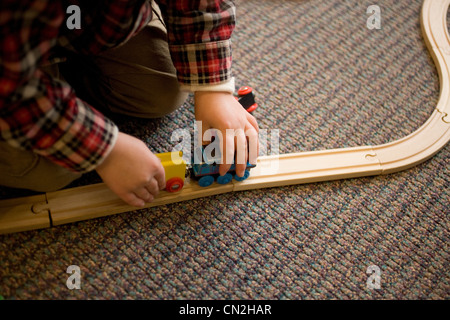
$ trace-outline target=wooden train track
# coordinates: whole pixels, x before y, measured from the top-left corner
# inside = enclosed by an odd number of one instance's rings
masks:
[[[273,156],[260,157],[256,168],[252,170],[251,176],[247,180],[224,185],[214,184],[206,189],[187,181],[182,191],[176,193],[162,192],[154,201],[145,207],[151,207],[235,191],[281,186],[392,173],[412,167],[430,158],[446,145],[450,138],[450,39],[447,27],[446,18],[450,0],[425,0],[422,7],[421,22],[424,38],[438,70],[440,82],[440,95],[438,104],[428,120],[417,130],[404,138],[382,145],[296,153]],[[31,196],[0,201],[0,233],[9,233],[48,227],[135,210],[136,208],[129,206],[109,190],[107,186],[102,183]]]

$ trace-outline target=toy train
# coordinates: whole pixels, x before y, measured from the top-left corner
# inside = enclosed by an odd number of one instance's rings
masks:
[[[233,178],[233,173],[235,181],[242,181],[248,178],[250,174],[250,169],[256,166],[247,162],[245,172],[243,177],[240,177],[235,174],[236,167],[234,163],[226,174],[222,176],[219,175],[219,167],[220,165],[214,162],[209,164],[205,162],[198,164],[193,164],[191,168],[188,168],[187,164],[182,158],[182,151],[171,152],[156,154],[156,155],[160,160],[165,170],[166,187],[165,190],[169,192],[175,192],[179,191],[183,188],[186,177],[190,175],[192,179],[198,181],[199,186],[204,187],[210,186],[215,181],[220,184],[226,184],[231,182]],[[239,89],[236,98],[247,111],[251,113],[257,108],[253,91],[251,87],[246,86]],[[203,153],[202,159],[205,158]]]
[[[219,175],[219,164],[214,163],[210,164],[203,162],[199,164],[194,164],[190,168],[182,158],[183,155],[181,151],[176,152],[160,153],[156,155],[160,160],[165,170],[166,187],[165,190],[169,192],[179,192],[183,187],[185,182],[185,178],[190,175],[191,179],[197,181],[199,186],[204,187],[210,186],[215,181],[220,184],[226,184],[231,182],[233,178],[237,181],[242,181],[248,178],[250,174],[250,169],[256,166],[247,162],[246,169],[243,177],[240,177],[235,174],[236,169],[235,164],[232,164],[228,172],[222,176]]]

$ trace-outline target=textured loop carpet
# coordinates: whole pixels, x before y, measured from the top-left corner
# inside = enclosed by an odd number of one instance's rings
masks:
[[[449,299],[449,149],[448,145],[432,159],[412,169],[391,175],[249,191],[217,196],[128,213],[47,229],[0,236],[0,295],[8,299],[185,299],[356,299]],[[384,143],[403,137],[422,125],[435,107],[439,93],[438,75],[422,38],[419,19],[421,1],[376,0],[381,10],[381,30],[368,30],[366,9],[374,1],[346,0],[283,1],[279,0],[238,0],[238,26],[234,35],[234,72],[238,85],[245,84],[255,88],[260,107],[255,114],[262,129],[280,129],[280,153]],[[174,129],[193,127],[192,99],[179,110],[160,121],[122,120],[118,123],[123,131],[140,136],[155,152],[168,151],[175,144],[169,141]],[[69,290],[66,286],[68,265],[78,265],[81,269],[81,290]],[[374,264],[381,269],[380,289],[368,289],[366,268]],[[98,178],[89,175],[77,183],[90,183]],[[4,197],[11,196],[11,190],[3,190]]]

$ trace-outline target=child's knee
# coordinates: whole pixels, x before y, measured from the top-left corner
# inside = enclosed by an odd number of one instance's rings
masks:
[[[82,174],[73,172],[61,167],[42,157],[40,157],[37,165],[34,170],[24,177],[22,184],[28,185],[28,187],[21,186],[24,188],[40,192],[50,192],[54,191],[59,190],[67,186],[74,181],[82,176]]]
[[[7,187],[31,190],[41,192],[46,192],[58,190],[66,186],[81,176],[81,174],[71,172],[32,152],[11,147],[5,142],[0,142],[0,173],[1,179],[0,184]]]
[[[146,74],[135,75],[123,75],[119,78],[110,79],[111,92],[108,96],[108,108],[115,113],[120,113],[143,118],[159,118],[171,113],[181,106],[187,98],[188,94],[180,91],[178,82],[175,77]]]

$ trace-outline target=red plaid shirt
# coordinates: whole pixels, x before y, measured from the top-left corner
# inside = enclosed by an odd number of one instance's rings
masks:
[[[39,70],[38,66],[46,61],[49,51],[57,42],[65,44],[81,54],[92,55],[125,42],[143,28],[151,18],[151,6],[148,0],[68,0],[64,1],[46,0],[0,0],[0,138],[13,146],[33,151],[72,171],[85,172],[92,170],[107,156],[115,141],[118,130],[114,123],[76,96],[68,84],[50,77]],[[230,38],[235,24],[235,12],[233,1],[158,0],[168,30],[169,42],[173,62],[177,70],[178,78],[182,85],[203,85],[218,84],[231,79],[231,59]],[[82,29],[67,30],[65,9],[72,4],[80,5],[82,15]]]

